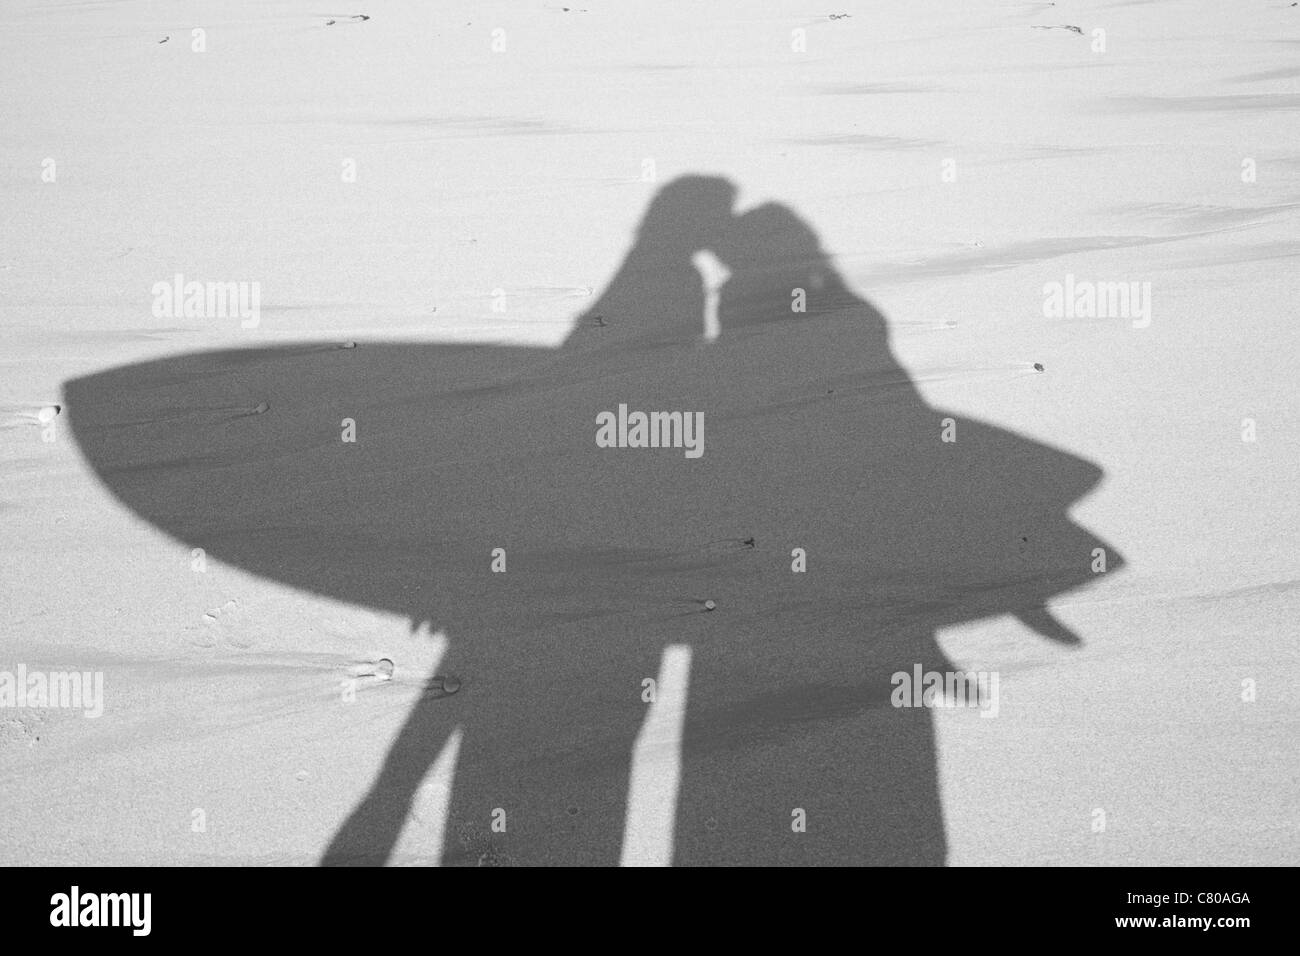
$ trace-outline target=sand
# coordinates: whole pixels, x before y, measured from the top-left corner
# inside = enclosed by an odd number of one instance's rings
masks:
[[[103,672],[103,710],[0,708],[0,861],[31,864],[604,863],[1293,864],[1300,848],[1294,674],[1297,585],[1296,213],[1300,206],[1298,11],[1279,3],[844,4],[423,4],[402,0],[331,17],[300,3],[10,5],[0,17],[5,228],[0,233],[1,670]],[[999,714],[889,707],[890,676],[915,664],[999,674]],[[630,409],[704,411],[705,451],[596,447],[596,414]],[[188,280],[260,283],[258,320],[156,308],[154,288],[180,273]],[[1050,284],[1137,283],[1150,314],[1044,315]],[[629,792],[670,813],[668,853],[627,854]],[[704,289],[689,254],[710,243],[733,275],[719,293],[719,338],[700,341]],[[647,677],[666,688],[663,709],[642,699]],[[788,312],[793,287],[809,291],[809,312]],[[808,550],[808,572],[791,572],[793,548]],[[736,234],[726,216],[759,209]]]

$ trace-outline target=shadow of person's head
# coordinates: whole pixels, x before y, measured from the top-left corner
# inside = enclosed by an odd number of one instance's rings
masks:
[[[635,243],[640,250],[689,262],[694,252],[719,244],[732,225],[737,188],[728,178],[709,175],[685,175],[672,180],[656,193],[646,210],[637,229]]]
[[[721,234],[714,250],[731,275],[722,293],[721,322],[724,333],[772,322],[801,320],[867,304],[848,288],[813,228],[786,205],[769,201],[737,215]],[[871,317],[877,324],[875,331],[884,333],[883,319],[872,310]]]
[[[584,357],[591,349],[604,352],[607,356],[639,351],[646,348],[695,342],[703,331],[705,288],[693,260],[699,252],[717,247],[732,226],[737,187],[727,178],[709,175],[687,175],[672,180],[656,192],[635,230],[632,243],[618,269],[598,299],[577,320],[563,347]]]

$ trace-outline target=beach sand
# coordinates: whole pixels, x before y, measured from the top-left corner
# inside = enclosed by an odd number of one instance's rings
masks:
[[[103,716],[72,709],[0,708],[0,861],[21,864],[310,864],[375,844],[391,863],[616,863],[627,835],[630,759],[646,717],[643,680],[660,677],[685,706],[672,858],[679,863],[1290,864],[1300,852],[1295,625],[1300,609],[1297,217],[1300,212],[1300,12],[1284,3],[847,3],[833,10],[776,0],[747,4],[388,3],[329,18],[305,3],[121,3],[11,3],[0,16],[0,161],[5,171],[0,256],[0,670],[103,672]],[[700,289],[688,263],[701,203],[682,199],[648,242],[647,209],[684,175],[735,185],[735,211],[783,209],[814,232],[825,262],[786,262],[791,236],[766,225],[722,256],[742,280],[722,292],[718,341],[695,341]],[[891,709],[889,676],[914,664],[999,674],[999,711]],[[618,407],[704,411],[705,451],[596,448],[596,414]],[[259,283],[259,317],[158,315],[154,287],[186,280]],[[1135,283],[1149,291],[1150,315],[1044,315],[1050,284]],[[758,322],[777,297],[824,265],[844,286],[826,309]],[[690,647],[689,691],[663,655]],[[791,573],[793,548],[807,548],[808,572]],[[431,673],[462,682],[430,694]]]

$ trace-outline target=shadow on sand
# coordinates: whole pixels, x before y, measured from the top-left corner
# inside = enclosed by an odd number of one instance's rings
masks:
[[[673,860],[679,863],[942,864],[947,856],[930,712],[890,706],[893,673],[952,669],[935,640],[937,628],[1009,613],[1052,640],[1077,641],[1043,607],[1048,598],[1091,583],[1092,549],[1105,546],[1067,516],[1102,475],[1095,465],[1003,430],[929,406],[891,353],[884,317],[844,285],[807,224],[775,203],[735,216],[730,182],[700,175],[666,185],[654,200],[619,272],[560,349],[433,345],[283,346],[190,354],[109,370],[65,384],[74,437],[100,478],[127,507],[171,536],[224,562],[293,587],[428,622],[451,640],[440,671],[464,682],[455,695],[426,693],[412,709],[377,778],[330,842],[324,863],[383,863],[389,858],[423,777],[457,727],[461,738],[443,854],[444,863],[616,863],[621,849],[632,745],[646,713],[641,681],[657,675],[667,645],[692,649]],[[703,412],[703,456],[689,459],[681,448],[597,448],[596,416],[624,404],[629,410]],[[721,337],[701,341],[706,292],[691,255],[711,249],[732,273],[717,299]],[[495,807],[509,808],[508,833],[490,832]],[[507,573],[490,571],[492,548],[506,549]],[[792,809],[806,810],[808,832],[791,833]],[[340,441],[342,419],[356,420],[357,443]],[[956,442],[940,441],[944,418],[956,418]],[[792,572],[794,548],[807,552],[807,573]],[[795,290],[804,290],[807,311],[792,312]]]

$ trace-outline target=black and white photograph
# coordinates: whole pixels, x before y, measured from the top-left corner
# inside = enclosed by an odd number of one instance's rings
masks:
[[[1300,863],[1300,494],[1300,6],[1287,0],[675,0],[311,0],[2,0],[0,21],[0,865],[81,870],[33,919],[54,927],[147,926],[140,899],[109,906],[113,869],[412,867],[842,867],[1256,869]],[[1218,934],[1250,912],[1229,873],[1211,880],[1131,884],[1096,920],[1188,918]]]

